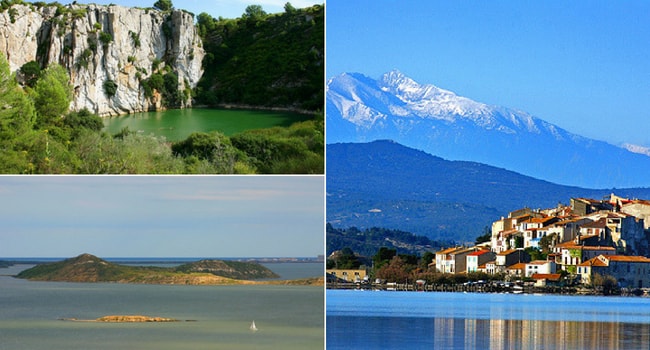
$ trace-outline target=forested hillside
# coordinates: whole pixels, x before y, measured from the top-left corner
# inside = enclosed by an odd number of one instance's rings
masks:
[[[439,250],[443,247],[453,246],[457,243],[451,240],[445,241],[440,241],[432,240],[424,236],[400,230],[395,230],[377,227],[361,230],[355,227],[351,227],[346,229],[338,229],[327,223],[326,230],[326,252],[328,256],[334,252],[345,248],[349,248],[356,253],[362,256],[369,257],[374,255],[383,247],[391,249],[395,249],[397,253],[402,254],[422,255],[425,252],[435,251]]]
[[[210,105],[226,105],[230,104],[285,108],[312,111],[323,110],[324,96],[324,7],[318,5],[303,9],[297,9],[287,2],[284,13],[274,14],[266,14],[260,5],[250,5],[241,18],[233,19],[214,18],[204,12],[198,16],[199,33],[203,40],[206,56],[203,62],[204,74],[198,85],[196,98],[199,103]]]

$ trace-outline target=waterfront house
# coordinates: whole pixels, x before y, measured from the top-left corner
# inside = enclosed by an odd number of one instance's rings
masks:
[[[506,268],[513,265],[517,263],[524,263],[530,261],[530,256],[527,252],[520,248],[516,249],[512,249],[496,254],[496,269],[495,267],[496,272],[505,272]]]
[[[505,273],[510,276],[513,276],[519,279],[523,277],[525,269],[526,263],[520,262],[521,263],[516,263],[509,266],[505,268]]]
[[[466,271],[467,255],[477,250],[474,248],[456,247],[454,248],[449,248],[435,253],[436,267],[436,271],[444,273],[461,273]]]
[[[530,277],[535,274],[554,274],[556,271],[556,265],[555,261],[551,260],[536,260],[525,264],[525,276]]]
[[[366,269],[327,269],[326,273],[328,276],[328,281],[335,282],[345,282],[358,283],[367,281],[369,277],[367,273]]]
[[[535,280],[535,286],[539,287],[550,286],[561,286],[561,274],[549,273],[536,273],[532,275],[531,274],[531,278]]]
[[[495,254],[489,250],[482,249],[474,252],[469,253],[466,257],[467,261],[466,262],[466,270],[469,274],[469,272],[474,272],[481,271],[479,267],[483,266],[483,270],[487,269],[486,268],[485,264],[495,258]]]
[[[619,286],[631,288],[646,288],[650,287],[650,258],[639,256],[609,255],[600,255],[577,266],[578,273],[580,274],[582,283],[590,285],[593,280],[593,276],[596,274],[613,276],[618,282]]]

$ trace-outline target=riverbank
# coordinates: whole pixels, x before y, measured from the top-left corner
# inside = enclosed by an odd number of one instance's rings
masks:
[[[591,288],[576,286],[537,286],[525,283],[519,284],[491,283],[455,284],[430,284],[408,283],[385,283],[381,284],[367,283],[339,283],[334,282],[326,284],[326,289],[345,290],[398,291],[425,292],[448,292],[471,293],[501,293],[524,294],[549,294],[572,295],[591,295],[595,296],[602,295],[635,296],[650,297],[650,288],[636,289],[628,289],[624,288],[618,289],[606,294],[601,290]]]

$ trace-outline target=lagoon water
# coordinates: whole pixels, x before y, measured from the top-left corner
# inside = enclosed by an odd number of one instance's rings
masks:
[[[228,136],[251,129],[269,128],[275,126],[288,126],[299,121],[310,120],[312,116],[285,112],[280,112],[249,110],[204,109],[179,109],[157,112],[139,113],[103,119],[105,126],[104,130],[111,134],[119,133],[124,127],[128,127],[131,131],[165,137],[168,141],[178,141],[184,139],[194,132],[202,132],[219,131]]]
[[[322,287],[283,286],[191,286],[88,283],[36,282],[9,277],[27,266],[19,265],[0,270],[0,349],[219,349],[324,349],[324,292]],[[196,321],[194,322],[154,323],[93,323],[62,321],[58,318],[92,319],[111,314],[138,314]],[[251,332],[248,327],[254,319],[259,331]],[[322,264],[312,264],[314,269],[322,271]]]
[[[327,290],[327,349],[494,349],[650,349],[650,298],[626,297],[456,293],[391,292]]]

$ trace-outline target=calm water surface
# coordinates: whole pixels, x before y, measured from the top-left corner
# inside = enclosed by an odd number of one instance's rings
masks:
[[[157,136],[165,136],[166,140],[175,141],[182,140],[194,132],[202,132],[219,131],[228,136],[245,130],[265,128],[276,126],[288,126],[296,122],[312,119],[309,115],[264,111],[217,109],[184,109],[180,110],[171,110],[159,112],[138,113],[104,119],[105,130],[111,134],[116,134],[126,127],[133,131],[146,134],[153,134]]]
[[[9,269],[0,269],[0,349],[229,349],[324,349],[324,292],[321,287],[281,286],[189,286],[88,283],[32,282],[9,277],[26,266],[15,266]],[[70,322],[57,320],[61,318],[91,319],[112,314],[139,314],[197,321],[192,322],[123,324]],[[253,319],[260,331],[253,333],[248,328]]]
[[[640,298],[501,294],[389,292],[327,290],[327,349],[367,348],[398,349],[432,349],[650,349],[650,298]]]

